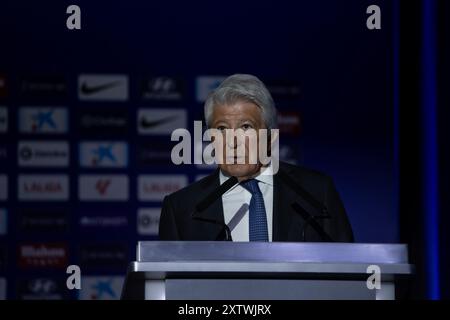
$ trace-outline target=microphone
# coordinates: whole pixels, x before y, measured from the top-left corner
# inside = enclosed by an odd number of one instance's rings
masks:
[[[322,219],[330,219],[331,217],[328,212],[326,206],[316,199],[288,175],[284,171],[280,170],[279,172],[280,176],[285,183],[296,193],[313,207],[321,213],[321,215],[312,215],[305,210],[301,205],[296,202],[291,204],[292,208],[303,218],[306,223],[302,229],[302,233],[303,241],[305,241],[305,236],[306,227],[309,225],[319,234],[324,241],[329,242],[334,242],[334,240],[328,235],[320,224],[315,220],[319,218]]]
[[[231,231],[227,224],[220,221],[215,220],[197,216],[195,215],[201,213],[209,207],[214,202],[235,185],[238,183],[237,177],[231,177],[212,192],[196,205],[194,211],[191,215],[192,219],[200,221],[207,222],[219,225],[223,228],[216,239],[219,240],[225,238],[225,241],[232,241]]]

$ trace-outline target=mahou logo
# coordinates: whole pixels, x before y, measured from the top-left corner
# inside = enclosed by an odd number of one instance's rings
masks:
[[[35,243],[33,244],[24,244],[19,246],[19,251],[18,255],[19,259],[18,263],[21,268],[64,268],[67,264],[68,261],[67,256],[67,248],[65,244],[57,243]]]
[[[66,175],[19,175],[18,180],[18,196],[19,200],[68,200],[69,192],[68,187],[69,189],[68,176]]]

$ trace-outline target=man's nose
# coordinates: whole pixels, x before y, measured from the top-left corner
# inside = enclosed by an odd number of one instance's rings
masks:
[[[235,149],[242,144],[244,139],[241,137],[240,139],[236,136],[233,135],[232,139],[225,139],[227,140],[226,142],[228,147],[231,148]],[[233,132],[236,133],[236,131]],[[233,130],[235,130],[234,128]]]

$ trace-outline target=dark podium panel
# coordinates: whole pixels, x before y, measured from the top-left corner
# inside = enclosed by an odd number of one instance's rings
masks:
[[[381,299],[395,299],[395,287],[398,280],[413,274],[413,266],[408,263],[407,245],[398,244],[313,243],[253,242],[195,242],[152,241],[137,243],[137,261],[130,264],[122,293],[122,299],[173,300],[250,300],[254,299],[266,300],[333,299],[360,299],[364,300]],[[367,284],[369,278],[380,278],[379,289]],[[374,275],[374,270],[380,271],[379,275]]]

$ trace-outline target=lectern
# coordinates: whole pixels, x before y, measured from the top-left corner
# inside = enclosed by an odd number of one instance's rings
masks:
[[[137,243],[137,261],[130,263],[122,292],[121,299],[172,300],[274,300],[325,299],[356,299],[360,300],[377,299],[395,299],[395,287],[399,280],[409,276],[413,273],[413,266],[408,263],[407,246],[400,244],[311,243],[261,242],[188,242],[166,241],[149,241]]]

